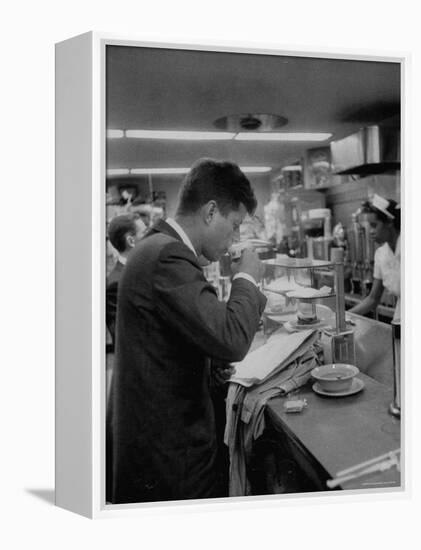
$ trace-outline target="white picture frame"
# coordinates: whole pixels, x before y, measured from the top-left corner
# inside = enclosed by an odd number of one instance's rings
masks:
[[[136,47],[196,49],[225,52],[266,53],[301,56],[328,57],[400,62],[402,67],[402,100],[405,92],[407,53],[389,57],[376,53],[365,54],[333,51],[306,52],[290,49],[280,50],[243,48],[225,44],[163,44],[91,32],[56,44],[56,433],[56,505],[90,518],[108,517],[128,510],[175,505],[163,504],[110,505],[105,503],[105,410],[106,406],[105,347],[105,154],[105,50],[107,45],[124,45]],[[401,494],[389,494],[389,498],[400,498],[407,490],[408,465],[406,460],[404,469],[405,479]],[[403,170],[401,194],[405,206],[405,172]],[[350,495],[360,500],[374,498],[371,494]],[[405,431],[401,431],[403,444],[407,445]],[[313,498],[331,498],[326,493]],[[403,109],[403,129],[407,115]],[[408,383],[408,377],[405,373],[404,388]],[[404,304],[402,319],[406,319]]]

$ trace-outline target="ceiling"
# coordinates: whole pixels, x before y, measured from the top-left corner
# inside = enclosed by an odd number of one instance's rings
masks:
[[[132,139],[107,139],[107,168],[189,167],[199,157],[209,157],[232,160],[241,165],[254,166],[265,165],[276,169],[299,160],[308,148],[328,145],[330,140],[342,138],[363,126],[373,124],[400,112],[400,63],[314,58],[268,55],[118,46],[107,46],[106,69],[106,129],[190,130],[215,131],[214,121],[224,116],[242,113],[268,113],[286,117],[289,122],[278,131],[287,132],[329,132],[333,134],[329,141],[319,142],[203,142]]]

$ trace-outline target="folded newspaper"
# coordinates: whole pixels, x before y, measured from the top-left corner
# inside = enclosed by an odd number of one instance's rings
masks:
[[[287,367],[293,361],[304,354],[307,349],[315,342],[318,336],[317,330],[310,329],[297,332],[292,334],[283,332],[273,334],[264,344],[248,354],[242,362],[233,363],[236,369],[236,371],[229,381],[248,387],[258,384],[260,384]]]

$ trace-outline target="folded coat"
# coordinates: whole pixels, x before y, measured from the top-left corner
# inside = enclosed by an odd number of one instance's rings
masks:
[[[295,353],[291,354],[280,370],[275,370],[273,375],[261,383],[246,387],[234,382],[230,382],[226,403],[227,421],[224,440],[229,449],[230,465],[229,492],[230,496],[246,496],[250,494],[250,488],[247,476],[247,463],[252,451],[253,442],[262,435],[265,427],[264,413],[267,402],[274,397],[287,394],[310,381],[312,369],[319,364],[319,358],[314,345],[318,337],[317,331],[312,331],[311,336],[299,345]]]

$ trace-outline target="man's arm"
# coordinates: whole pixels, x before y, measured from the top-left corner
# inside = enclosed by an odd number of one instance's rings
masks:
[[[184,340],[199,348],[205,355],[229,362],[242,360],[247,353],[257,330],[266,301],[265,297],[253,283],[243,278],[237,279],[232,283],[231,294],[227,303],[219,301],[214,287],[207,282],[199,265],[192,255],[186,252],[184,244],[172,243],[165,247],[160,256],[153,280],[154,296],[158,314],[181,335],[180,342]]]

